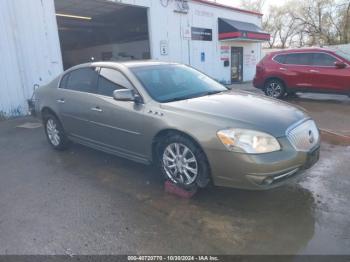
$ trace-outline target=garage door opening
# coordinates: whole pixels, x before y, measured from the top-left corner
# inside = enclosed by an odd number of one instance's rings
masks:
[[[94,61],[120,61],[150,59],[150,50],[147,13],[147,8],[137,7],[128,5],[112,3],[102,0],[55,0],[55,6],[64,68],[66,69],[77,64]]]

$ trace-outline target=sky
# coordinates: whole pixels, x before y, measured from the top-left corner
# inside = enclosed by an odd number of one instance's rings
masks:
[[[287,1],[285,0],[265,0],[265,3],[263,13],[267,13],[270,5],[281,5]],[[236,7],[240,7],[240,1],[238,0],[210,0],[219,3]]]

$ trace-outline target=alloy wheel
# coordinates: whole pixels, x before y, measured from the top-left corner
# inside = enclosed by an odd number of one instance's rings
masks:
[[[172,143],[166,147],[163,153],[163,166],[168,177],[175,183],[186,185],[192,184],[196,179],[198,175],[198,165],[197,160],[195,156],[191,150],[185,145],[181,143]]]
[[[57,125],[53,119],[48,119],[47,123],[46,124],[46,128],[48,137],[53,146],[59,146],[61,139],[59,135],[59,130],[57,129]]]
[[[279,83],[275,82],[271,82],[266,89],[266,91],[267,95],[271,97],[278,98],[282,95],[282,87]]]

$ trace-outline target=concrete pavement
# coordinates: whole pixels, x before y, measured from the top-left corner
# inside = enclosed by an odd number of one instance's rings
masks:
[[[42,128],[32,125],[25,125],[30,128],[17,127],[28,122],[34,122],[30,117],[0,122],[0,254],[170,254],[350,254],[350,190],[349,161],[350,147],[335,146],[327,144],[322,144],[321,158],[318,164],[304,175],[299,182],[270,191],[259,192],[220,188],[210,188],[199,192],[193,199],[184,200],[165,193],[158,171],[151,167],[141,165],[74,144],[67,152],[55,152],[47,143]]]

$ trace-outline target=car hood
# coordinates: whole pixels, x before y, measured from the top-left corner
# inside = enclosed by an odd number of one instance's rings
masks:
[[[287,103],[277,100],[258,95],[253,94],[246,92],[231,91],[213,95],[206,96],[162,104],[162,108],[166,110],[182,112],[185,117],[193,117],[196,119],[206,120],[211,122],[216,121],[224,128],[233,127],[244,128],[248,128],[269,133],[277,137],[285,136],[286,130],[292,125],[299,121],[308,117],[302,110]]]

